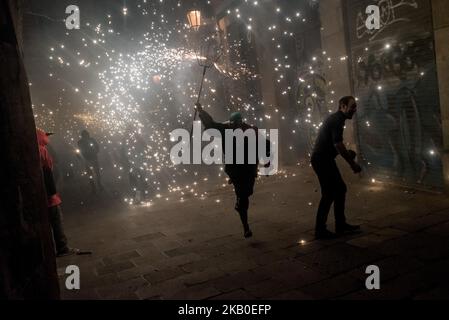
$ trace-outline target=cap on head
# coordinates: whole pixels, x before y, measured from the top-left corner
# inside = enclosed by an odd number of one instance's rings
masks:
[[[243,119],[242,114],[239,112],[235,112],[231,114],[230,119],[229,119],[231,123],[241,123]]]

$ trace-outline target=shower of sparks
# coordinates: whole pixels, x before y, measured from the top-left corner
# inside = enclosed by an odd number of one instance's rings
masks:
[[[125,183],[132,176],[135,181],[130,190],[141,195],[139,200],[128,194],[122,200],[131,205],[151,206],[153,201],[186,200],[189,196],[204,200],[208,193],[199,191],[201,185],[227,186],[222,166],[202,168],[172,165],[168,154],[173,143],[169,140],[169,132],[176,128],[190,129],[201,72],[197,62],[205,59],[192,44],[192,31],[181,18],[173,20],[164,12],[170,5],[155,6],[151,1],[142,0],[121,9],[121,18],[107,14],[94,23],[88,22],[83,25],[82,32],[66,33],[66,41],[51,44],[48,50],[49,78],[58,83],[58,101],[56,107],[39,104],[33,105],[37,124],[44,129],[55,132],[63,138],[65,144],[71,146],[73,158],[69,159],[70,174],[77,175],[73,168],[77,167],[81,177],[87,177],[84,167],[77,160],[77,143],[80,130],[87,128],[100,144],[102,153],[108,156],[101,164],[103,172],[112,172],[114,183]],[[216,61],[206,77],[201,101],[207,110],[224,114],[230,111],[243,110],[247,121],[263,128],[274,128],[278,126],[290,126],[294,139],[300,139],[304,126],[312,133],[320,127],[322,119],[316,113],[317,104],[324,105],[326,111],[335,105],[332,86],[324,80],[326,69],[345,60],[323,54],[313,58],[292,82],[287,75],[292,73],[294,63],[289,55],[282,53],[283,43],[294,37],[296,28],[307,21],[302,12],[283,9],[279,4],[259,1],[244,1],[238,8],[228,11],[228,17],[242,22],[247,37],[237,39],[231,34],[222,34],[228,43],[222,58]],[[272,50],[278,53],[270,65],[276,77],[276,90],[282,95],[293,96],[297,101],[298,116],[292,118],[286,111],[265,103],[260,92],[242,93],[238,90],[223,94],[222,82],[232,88],[240,88],[242,83],[259,80],[260,76],[253,64],[243,57],[242,48],[253,37],[257,29],[265,28],[270,35]],[[114,19],[131,19],[136,15],[147,16],[148,28],[138,35],[125,39],[123,34],[114,29]],[[268,9],[273,11],[273,23],[256,19]],[[182,1],[171,1],[176,4],[171,10],[183,10]],[[289,148],[289,152],[295,152],[294,142]],[[289,176],[281,170],[277,177]],[[279,124],[274,124],[273,119],[279,119]]]

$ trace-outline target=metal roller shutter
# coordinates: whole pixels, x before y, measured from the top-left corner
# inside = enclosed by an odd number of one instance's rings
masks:
[[[374,177],[379,177],[411,186],[420,186],[439,189],[443,187],[443,172],[441,159],[442,147],[442,134],[434,46],[430,0],[345,0],[344,5],[348,50],[349,54],[354,95],[358,98],[358,111],[356,121],[356,128],[359,152],[369,173]],[[365,12],[367,5],[377,4],[380,8],[381,26],[379,30],[368,30],[365,24],[366,16]]]

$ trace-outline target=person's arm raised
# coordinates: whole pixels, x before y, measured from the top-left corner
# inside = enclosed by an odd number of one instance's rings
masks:
[[[200,103],[196,103],[195,106],[195,107],[199,114],[199,116],[206,129],[213,128],[213,129],[224,130],[225,128],[223,124],[221,123],[215,122],[211,116],[203,109]]]

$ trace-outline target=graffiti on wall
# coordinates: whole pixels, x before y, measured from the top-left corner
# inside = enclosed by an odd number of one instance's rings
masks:
[[[436,71],[430,0],[381,0],[377,2],[381,12],[381,29],[367,30],[362,12],[371,1],[366,0],[348,0],[346,8],[348,17],[349,43],[354,94],[358,99],[357,131],[358,145],[367,169],[376,175],[381,175],[410,184],[418,184],[438,188],[443,186],[442,161],[441,163],[442,133],[438,86]]]
[[[435,75],[435,68],[432,62],[433,53],[431,37],[403,43],[392,44],[390,48],[365,54],[359,58],[355,70],[357,95],[361,106],[358,118],[359,138],[366,157],[369,161],[390,169],[393,176],[408,177],[416,183],[426,183],[426,179],[431,172],[432,167],[439,167],[438,151],[441,145],[441,126],[438,101],[437,81]]]
[[[358,59],[357,68],[357,85],[362,87],[374,83],[391,78],[396,78],[401,80],[405,80],[411,77],[415,77],[419,78],[420,74],[427,66],[428,60],[432,58],[433,53],[432,44],[430,43],[431,39],[410,41],[403,43],[388,44],[389,47],[377,54],[373,53],[365,53]]]

